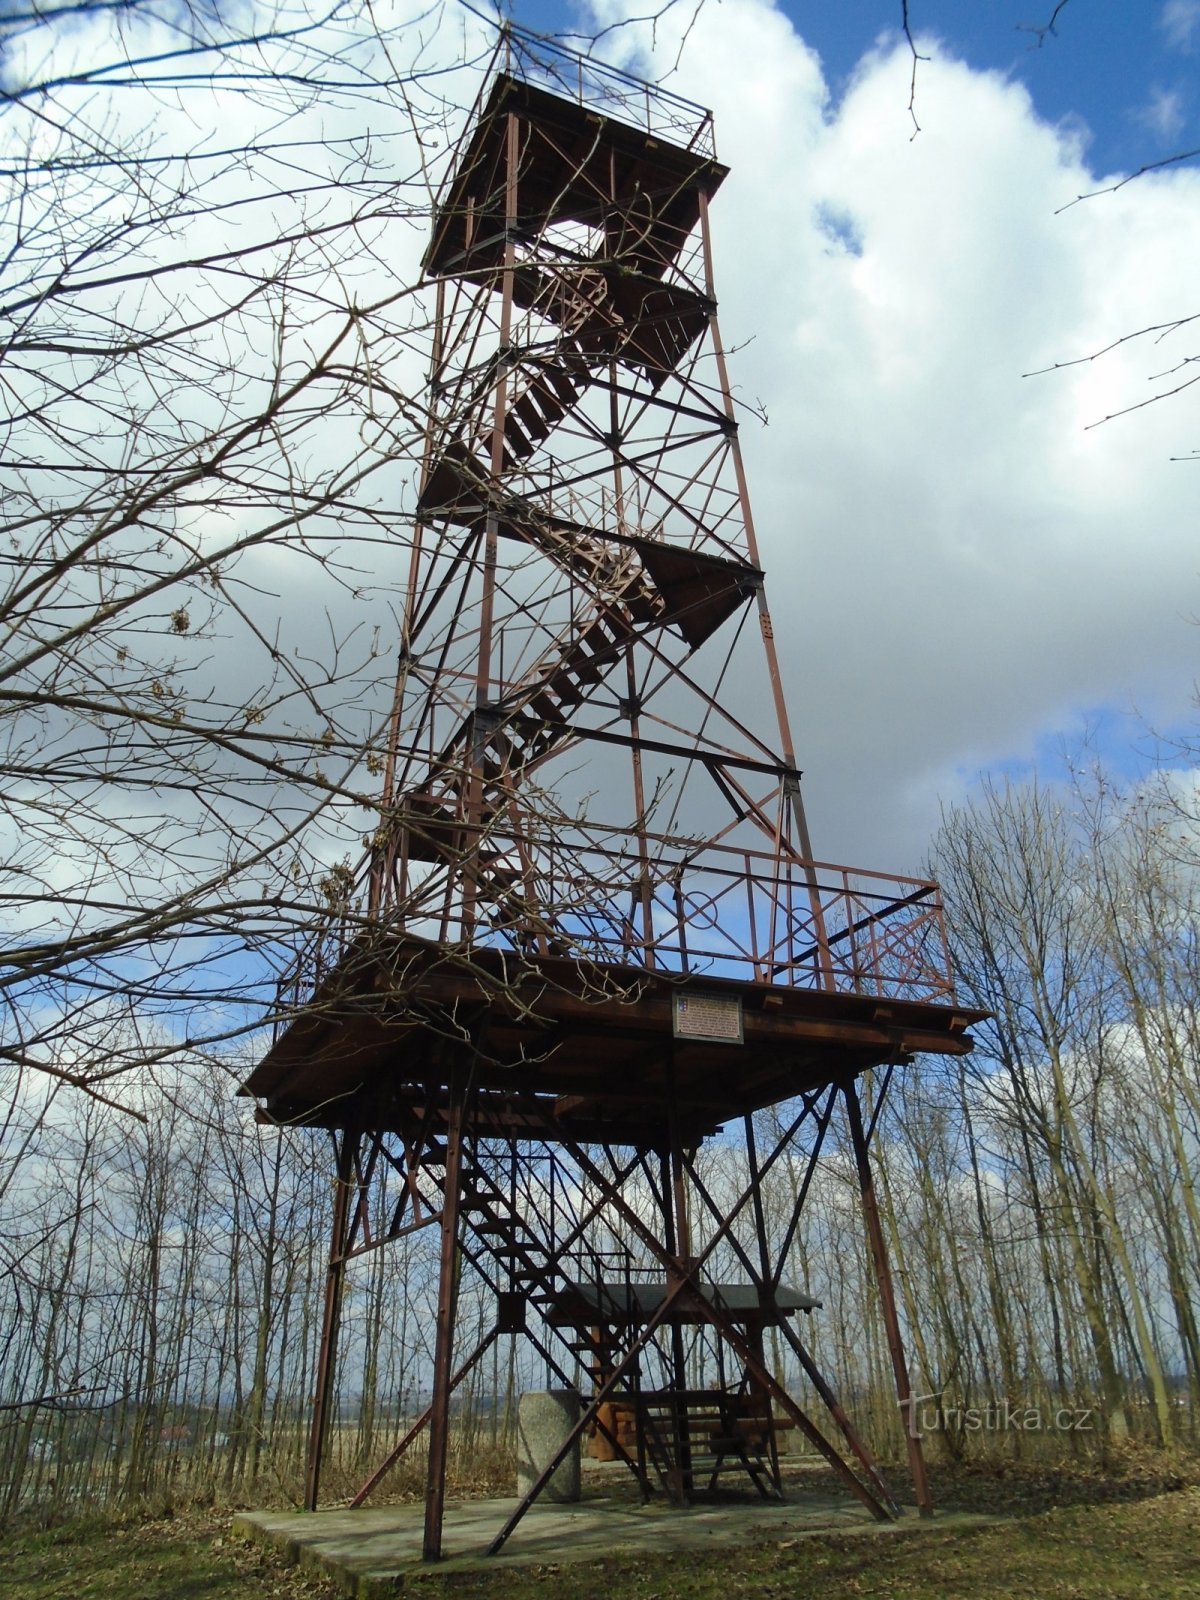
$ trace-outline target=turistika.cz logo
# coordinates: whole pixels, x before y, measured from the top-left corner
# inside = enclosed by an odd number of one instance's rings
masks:
[[[1044,1407],[1007,1400],[993,1400],[977,1406],[948,1406],[941,1403],[941,1394],[913,1395],[904,1407],[908,1414],[908,1430],[913,1437],[932,1432],[1025,1432],[1036,1433],[1078,1431],[1092,1431],[1095,1407]]]

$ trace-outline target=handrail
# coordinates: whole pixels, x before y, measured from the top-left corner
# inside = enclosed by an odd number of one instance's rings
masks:
[[[601,59],[573,51],[558,40],[507,21],[501,25],[498,43],[460,137],[452,147],[446,173],[439,187],[435,203],[442,204],[458,172],[462,151],[476,129],[498,71],[548,90],[581,106],[621,114],[614,119],[662,138],[694,154],[715,159],[716,151],[712,111]]]

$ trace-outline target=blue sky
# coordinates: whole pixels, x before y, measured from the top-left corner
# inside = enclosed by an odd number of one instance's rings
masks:
[[[1054,15],[1055,0],[910,0],[910,21],[916,35],[937,35],[947,49],[974,67],[993,69],[1026,86],[1041,116],[1049,121],[1080,120],[1090,133],[1089,154],[1095,166],[1110,172],[1131,170],[1197,143],[1196,49],[1200,44],[1200,5],[1190,0],[1159,6],[1148,0],[1065,0],[1052,33],[1039,33]],[[835,94],[855,70],[865,48],[880,30],[895,30],[901,11],[900,0],[839,0],[834,6],[809,2],[784,6],[800,31],[820,53]]]

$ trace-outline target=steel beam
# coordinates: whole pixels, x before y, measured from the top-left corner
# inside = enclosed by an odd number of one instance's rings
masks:
[[[347,1129],[338,1138],[330,1251],[327,1268],[312,1418],[309,1441],[304,1503],[306,1511],[313,1512],[317,1509],[322,1461],[332,1401],[336,1387],[336,1357],[345,1266],[345,1245],[353,1178],[360,1135]]]
[[[851,1079],[843,1089],[867,1232],[885,1326],[897,1397],[903,1422],[907,1454],[919,1512],[922,1517],[933,1516],[933,1504],[920,1437],[913,1412],[910,1381],[887,1250],[875,1191],[874,1180],[856,1083]]]

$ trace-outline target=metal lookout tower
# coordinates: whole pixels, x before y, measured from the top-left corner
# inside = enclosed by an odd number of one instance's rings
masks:
[[[302,998],[246,1085],[270,1121],[332,1131],[337,1151],[334,1218],[309,1458],[307,1504],[315,1509],[333,1396],[343,1275],[357,1255],[429,1227],[440,1241],[431,1403],[356,1495],[360,1504],[423,1429],[429,1430],[425,1557],[439,1556],[452,1392],[498,1339],[531,1340],[556,1384],[578,1396],[578,1419],[494,1539],[498,1550],[587,1429],[651,1491],[684,1502],[732,1473],[766,1496],[782,1494],[777,1435],[796,1427],[877,1518],[898,1514],[890,1489],[797,1330],[815,1303],[784,1281],[813,1174],[835,1118],[853,1150],[899,1402],[908,1402],[908,1375],[871,1174],[869,1142],[888,1078],[916,1052],[964,1053],[976,1013],[955,1006],[937,887],[824,864],[813,857],[717,314],[708,209],[723,179],[709,114],[673,95],[509,29],[438,197],[424,270],[437,298],[426,434],[380,818],[350,914],[305,954]],[[790,1350],[820,1404],[809,1414],[779,1382],[764,1354],[765,1329]],[[491,1296],[492,1326],[467,1349],[455,1325],[465,1276]],[[785,1217],[766,1218],[763,1188],[785,1155],[799,1174]],[[708,1140],[737,1178],[717,1193],[700,1156]],[[919,1438],[908,1440],[920,1508],[930,1508]],[[860,1095],[860,1075],[878,1067],[869,1109]]]

